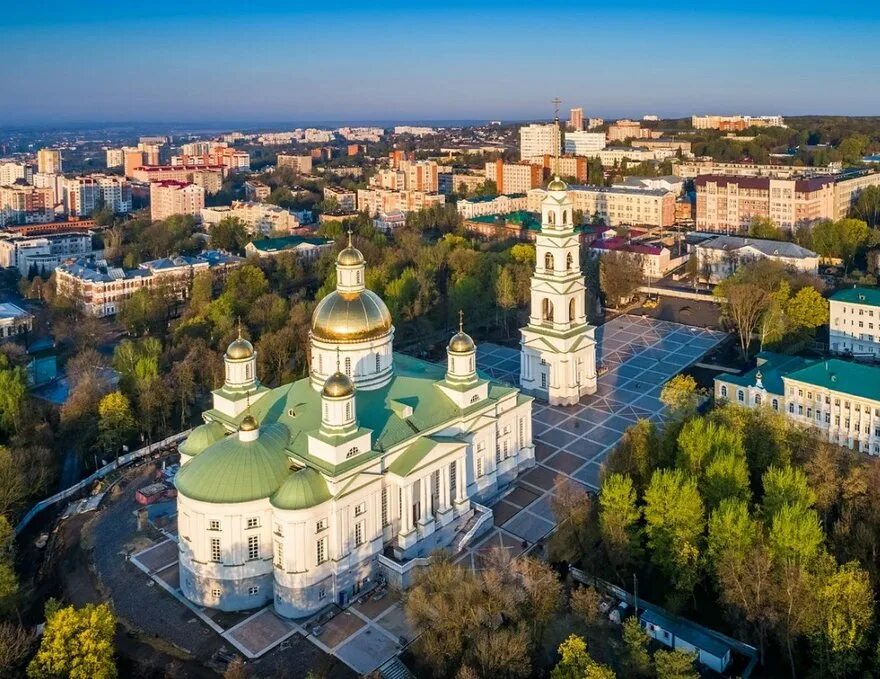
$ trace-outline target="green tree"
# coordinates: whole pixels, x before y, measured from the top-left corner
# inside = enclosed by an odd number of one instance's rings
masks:
[[[660,395],[661,402],[668,407],[673,415],[683,419],[694,414],[699,404],[700,394],[696,381],[691,375],[680,374],[673,377],[663,385]]]
[[[606,473],[619,473],[630,477],[638,491],[642,491],[647,485],[654,470],[660,462],[657,452],[661,444],[654,424],[650,419],[642,418],[628,428],[620,441],[608,457],[605,465]]]
[[[859,194],[851,211],[851,216],[864,221],[873,229],[880,227],[880,186],[867,186]]]
[[[769,535],[769,549],[775,561],[782,563],[806,564],[815,559],[820,552],[824,538],[817,512],[800,504],[785,504],[773,514]]]
[[[214,248],[237,254],[242,254],[245,246],[250,240],[246,224],[240,219],[236,217],[226,217],[216,224],[210,227],[209,231],[211,246]]]
[[[870,141],[866,135],[856,134],[847,137],[842,140],[838,147],[844,163],[855,165],[860,164]]]
[[[704,499],[708,507],[713,508],[717,506],[726,499],[748,499],[750,495],[749,484],[749,469],[744,455],[728,451],[716,453],[706,467],[704,480],[702,486]]]
[[[657,679],[699,679],[699,672],[695,669],[696,654],[688,653],[677,650],[668,651],[662,650],[658,650],[654,655],[655,672]]]
[[[497,275],[495,286],[495,299],[498,308],[502,310],[502,319],[506,334],[509,336],[509,320],[510,312],[517,307],[517,296],[513,276],[507,267],[500,267]]]
[[[639,548],[639,535],[638,522],[642,515],[636,504],[636,495],[631,477],[613,473],[604,478],[599,496],[599,524],[603,545],[613,566],[618,569],[633,562]]]
[[[740,433],[723,425],[704,418],[694,418],[685,423],[678,437],[678,447],[677,466],[698,477],[703,474],[708,464],[718,455],[727,455],[744,458],[743,440]]]
[[[0,514],[0,615],[6,615],[13,609],[19,589],[18,578],[14,566],[14,531],[5,515]]]
[[[614,679],[615,675],[611,669],[596,662],[587,651],[586,643],[581,637],[572,634],[564,641],[560,645],[558,649],[560,659],[550,674],[551,679]]]
[[[0,353],[0,427],[8,433],[13,433],[18,431],[21,425],[21,420],[27,392],[27,382],[25,372],[22,367],[11,364],[6,354]]]
[[[39,649],[29,665],[27,672],[30,679],[49,679],[57,677],[67,677],[71,679],[114,679],[117,675],[114,659],[113,639],[116,626],[115,616],[107,604],[89,604],[79,609],[69,606],[61,608],[51,600],[46,607],[46,623]]]
[[[792,326],[797,329],[805,329],[812,330],[829,322],[829,307],[828,302],[815,288],[808,286],[801,289],[792,297],[788,301],[786,308],[786,314]]]
[[[640,625],[636,616],[629,616],[622,626],[622,637],[626,650],[626,665],[628,672],[627,676],[648,676],[651,672],[651,657],[648,652],[648,646],[650,639]]]
[[[736,330],[739,339],[740,351],[744,359],[748,358],[751,341],[762,317],[771,303],[770,294],[760,285],[754,282],[740,269],[737,273],[720,282],[714,289],[713,294],[722,299],[722,313],[730,322]]]
[[[628,253],[609,251],[602,254],[600,258],[600,286],[606,302],[609,306],[616,307],[629,300],[644,281],[643,265],[640,256],[634,256]]]
[[[233,269],[229,274],[220,299],[228,303],[234,316],[242,316],[246,314],[257,299],[268,292],[268,282],[264,273],[258,266],[249,263]]]
[[[99,402],[98,408],[99,422],[98,426],[99,432],[99,443],[103,451],[119,455],[122,445],[131,439],[136,430],[136,425],[128,398],[118,390],[104,396]]]
[[[815,496],[809,485],[806,474],[800,469],[790,466],[779,467],[771,466],[762,477],[762,484],[764,491],[763,505],[766,518],[771,519],[784,505],[797,505],[805,508],[812,506],[815,500]]]
[[[720,502],[717,508],[711,513],[708,523],[708,530],[707,549],[710,560],[717,569],[720,564],[731,559],[742,560],[747,552],[759,538],[762,530],[760,524],[754,519],[750,515],[747,503],[740,498],[726,498]]]
[[[783,240],[781,231],[775,221],[767,217],[757,216],[753,218],[749,228],[749,236],[760,239],[779,240]]]

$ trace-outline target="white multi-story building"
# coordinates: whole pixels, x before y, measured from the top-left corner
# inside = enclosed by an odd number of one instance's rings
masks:
[[[37,156],[38,172],[45,174],[63,174],[61,150],[45,148],[39,150]]]
[[[527,208],[527,198],[525,194],[503,195],[491,197],[459,200],[456,205],[458,211],[463,219],[471,219],[475,217],[490,215],[502,215]]]
[[[357,194],[358,211],[365,211],[370,216],[374,217],[381,213],[390,213],[396,211],[406,213],[423,209],[433,206],[445,204],[445,196],[441,194],[418,191],[396,191],[381,189],[358,189]]]
[[[746,129],[750,127],[785,127],[783,116],[779,115],[750,116],[738,115],[723,116],[719,115],[692,115],[692,128],[697,129],[716,129],[737,131]]]
[[[675,193],[661,189],[648,189],[625,187],[610,187],[590,185],[571,185],[567,190],[573,209],[581,212],[587,221],[599,220],[606,226],[634,225],[657,226],[663,227],[673,225],[675,221]],[[527,193],[527,209],[532,212],[539,211],[548,193],[542,189],[533,189]]]
[[[171,180],[150,183],[150,196],[151,218],[155,221],[162,220],[174,215],[189,215],[200,216],[205,204],[205,189],[195,184]]]
[[[542,221],[541,231],[536,238],[536,268],[531,280],[531,302],[529,324],[521,330],[521,369],[520,386],[525,392],[537,395],[555,405],[569,405],[577,403],[583,395],[595,393],[597,387],[595,330],[586,320],[585,279],[580,268],[580,240],[574,229],[572,204],[566,184],[557,177],[549,183],[546,196],[541,205]]]
[[[589,154],[592,157],[597,157],[604,167],[612,167],[616,165],[620,165],[625,161],[632,163],[663,160],[675,156],[675,150],[667,148],[659,149],[650,149],[642,147],[621,147],[607,147],[603,149]]]
[[[26,184],[32,184],[33,180],[33,166],[27,163],[11,162],[0,162],[0,186],[9,186],[21,181]]]
[[[699,267],[698,274],[701,280],[715,284],[731,275],[742,265],[760,259],[768,259],[780,262],[787,267],[814,275],[818,273],[819,255],[814,252],[790,242],[759,239],[754,238],[723,235],[694,244],[693,248]]]
[[[291,618],[305,617],[334,603],[343,607],[380,572],[394,585],[405,585],[414,559],[460,542],[473,527],[487,526],[491,511],[475,503],[497,496],[521,471],[534,465],[530,397],[481,377],[476,371],[474,342],[462,329],[449,340],[446,367],[392,352],[393,324],[383,300],[366,289],[363,254],[349,245],[337,257],[337,289],[319,302],[311,321],[311,376],[270,390],[258,382],[256,353],[251,343],[240,337],[226,349],[226,383],[214,393],[213,407],[204,413],[205,424],[195,429],[180,447],[182,465],[176,477],[181,592],[195,604],[228,611],[250,609],[272,603],[277,614]]]
[[[292,232],[300,226],[300,222],[292,212],[281,207],[266,203],[234,201],[230,206],[205,207],[201,209],[200,214],[202,222],[209,230],[225,218],[236,218],[241,220],[250,234],[262,234],[267,235],[273,232]]]
[[[23,278],[33,273],[46,277],[64,261],[72,257],[79,257],[92,253],[92,236],[87,232],[69,232],[36,236],[29,236],[7,233],[0,235],[0,266],[18,269]]]
[[[106,156],[106,167],[109,169],[124,167],[125,159],[125,151],[121,148],[108,148],[105,150]]]
[[[592,156],[596,152],[605,148],[606,144],[606,137],[604,132],[591,132],[580,130],[572,132],[567,132],[564,139],[565,153],[581,156]]]
[[[562,146],[562,135],[558,123],[550,123],[548,124],[532,124],[521,127],[519,131],[520,137],[520,160],[525,160],[547,156],[559,156]]]
[[[392,129],[394,134],[399,135],[407,134],[420,137],[435,134],[436,130],[434,128],[428,127],[410,126],[405,125],[401,126],[396,126]]]
[[[34,317],[31,313],[14,304],[6,302],[7,303],[0,303],[0,341],[26,334],[32,330]]]
[[[873,455],[880,453],[880,367],[833,358],[827,359],[812,359],[763,351],[758,355],[756,368],[742,375],[724,374],[715,378],[714,394],[716,399],[724,399],[745,407],[768,407],[784,414],[797,424],[820,431],[831,443]]]
[[[132,196],[130,182],[123,177],[114,175],[93,174],[84,176],[64,179],[62,183],[64,210],[70,215],[81,217],[89,216],[97,209],[103,206],[118,214],[126,214],[132,210]]]
[[[307,174],[311,172],[313,165],[313,160],[311,156],[307,154],[303,155],[291,155],[279,154],[276,159],[276,167],[280,168],[285,167],[289,167],[295,172],[303,174]]]
[[[850,354],[857,358],[868,358],[875,359],[880,357],[880,288],[853,287],[840,290],[829,296],[829,347],[832,352],[842,354]]]
[[[342,212],[354,212],[357,208],[357,193],[354,191],[336,187],[328,186],[324,188],[323,195],[325,201],[331,198],[335,199],[339,206]]]

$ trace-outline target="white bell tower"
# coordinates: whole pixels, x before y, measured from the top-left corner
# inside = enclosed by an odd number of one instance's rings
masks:
[[[520,386],[526,392],[547,400],[551,405],[570,405],[578,402],[582,395],[595,393],[597,385],[595,328],[586,322],[585,280],[580,267],[580,241],[573,224],[573,207],[567,191],[568,187],[557,175],[548,185],[547,194],[542,203],[542,228],[536,239],[536,269],[531,281],[531,306],[528,326],[521,330],[521,367]]]

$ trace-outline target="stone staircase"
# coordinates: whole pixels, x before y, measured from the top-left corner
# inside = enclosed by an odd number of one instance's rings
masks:
[[[395,655],[381,666],[378,671],[380,675],[383,679],[415,679],[415,677],[409,670],[399,657]]]

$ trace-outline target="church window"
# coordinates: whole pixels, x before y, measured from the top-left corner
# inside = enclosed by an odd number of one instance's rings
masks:
[[[565,209],[562,213],[562,223],[563,225],[567,224],[567,212]]]
[[[375,369],[378,373],[381,369],[381,358],[380,354],[377,353],[375,357]]]
[[[575,299],[571,299],[569,303],[569,321],[575,321],[576,304]]]
[[[554,270],[554,261],[552,253],[546,253],[544,260],[544,268],[547,270]]]
[[[259,528],[259,521],[258,517],[249,517],[246,524],[248,529]]]
[[[348,459],[358,455],[359,451],[359,450],[358,446],[352,446],[348,451],[346,455],[347,460]]]
[[[283,562],[284,558],[283,553],[283,542],[279,541],[275,541],[275,563],[276,567],[281,568],[283,567]]]
[[[476,474],[478,478],[482,477],[484,474],[484,461],[483,457],[478,457],[476,463]]]
[[[327,557],[327,544],[328,540],[325,536],[317,541],[316,552],[316,560],[318,565],[322,564],[326,561]]]
[[[357,547],[361,546],[364,542],[365,522],[361,521],[355,524],[355,546]]]
[[[573,267],[573,257],[572,253],[568,253],[566,259],[566,269],[570,271]]]
[[[479,400],[479,396],[476,394],[471,397],[470,402],[471,404],[475,403]]]
[[[553,304],[549,299],[545,298],[542,301],[542,317],[544,321],[553,321]]]
[[[345,364],[345,374],[350,377],[351,375],[351,358],[346,356],[344,366]]]
[[[356,280],[356,284],[361,284],[361,272],[359,271],[357,271],[355,275]]]
[[[252,364],[248,363],[245,367],[246,379],[250,380],[253,376],[253,368]]]
[[[323,600],[326,596],[326,587],[322,585],[322,586],[319,587],[318,594],[318,598]]]
[[[328,525],[328,520],[326,517],[319,520],[316,524],[316,533],[319,533],[327,529]]]
[[[355,515],[355,516],[359,516],[365,513],[366,511],[366,504],[367,503],[363,502],[356,506],[354,511]]]
[[[210,553],[212,562],[221,562],[221,557],[220,538],[211,538],[210,543]]]
[[[218,531],[220,530],[220,521],[218,520],[210,520],[209,523],[209,530]]]
[[[725,398],[727,397],[727,386],[722,384],[720,392],[722,397]]]
[[[452,462],[449,466],[449,492],[451,501],[457,499],[457,462]]]
[[[351,404],[352,403],[348,402],[345,405],[345,416],[346,420],[350,420],[351,418]]]
[[[778,399],[773,399],[772,402],[772,406],[773,410],[778,410],[779,402],[778,404]]]
[[[761,405],[761,396],[760,394],[756,394],[754,398],[755,405]]]
[[[546,389],[547,387],[547,377],[546,373],[542,373],[541,376],[541,388]]]
[[[474,370],[474,360],[475,359],[471,358],[469,360],[469,369],[472,373]]]
[[[248,589],[248,595],[251,596],[257,596],[259,592],[259,587],[260,586],[256,585],[254,586],[250,586]]]
[[[255,560],[259,558],[259,535],[252,535],[248,537],[248,560]]]
[[[383,527],[389,525],[388,512],[388,488],[383,488],[381,492],[381,521]]]
[[[222,592],[220,589],[216,588],[211,590],[211,596],[216,599],[221,597]]]
[[[548,223],[552,225],[555,224],[555,213],[551,210],[548,214]]]
[[[525,423],[523,418],[518,419],[518,430],[519,446],[521,449],[524,445],[524,427]]]
[[[323,375],[323,355],[319,353],[318,358],[318,372]]]

